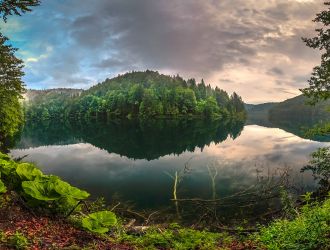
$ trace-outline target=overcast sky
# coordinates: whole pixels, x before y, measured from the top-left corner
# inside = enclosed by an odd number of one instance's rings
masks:
[[[316,27],[312,20],[317,12],[324,9],[323,0],[92,0],[42,0],[42,5],[35,8],[33,12],[20,17],[10,17],[7,24],[0,24],[2,32],[10,38],[14,46],[20,48],[16,55],[25,61],[25,80],[27,87],[40,89],[60,87],[85,88],[118,74],[133,70],[153,69],[168,74],[179,74],[186,78],[195,77],[198,81],[202,78],[213,86],[217,86],[230,92],[236,91],[242,96],[244,101],[250,103],[258,103],[270,101],[280,101],[300,94],[298,89],[307,86],[307,80],[312,70],[319,62],[320,53],[309,48],[301,41],[301,37],[312,36]]]

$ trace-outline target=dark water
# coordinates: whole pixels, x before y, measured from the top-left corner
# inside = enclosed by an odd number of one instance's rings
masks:
[[[93,197],[104,196],[109,203],[115,204],[119,201],[133,211],[148,213],[156,210],[162,219],[179,220],[188,223],[199,223],[215,219],[220,221],[248,219],[257,217],[279,207],[278,199],[272,198],[270,188],[282,180],[284,184],[294,185],[299,190],[313,189],[315,183],[310,175],[300,173],[299,169],[308,162],[310,153],[323,146],[329,146],[330,143],[307,140],[278,128],[269,128],[256,125],[245,125],[241,123],[211,122],[180,120],[159,120],[150,122],[127,121],[105,123],[93,122],[82,124],[67,124],[55,123],[27,125],[11,154],[16,157],[27,155],[25,160],[34,162],[46,173],[58,175],[72,184],[90,192]],[[198,199],[193,201],[173,201],[174,196],[173,191],[175,174],[178,176],[177,199]]]

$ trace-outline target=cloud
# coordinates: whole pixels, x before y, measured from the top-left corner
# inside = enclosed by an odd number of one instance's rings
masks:
[[[262,1],[251,0],[223,1],[207,0],[203,1],[165,0],[100,0],[96,1],[78,0],[58,1],[44,0],[41,6],[23,17],[10,19],[9,24],[18,27],[16,32],[11,32],[11,40],[19,42],[20,56],[28,62],[26,70],[26,81],[29,86],[38,87],[77,86],[86,88],[106,78],[131,70],[155,69],[165,73],[180,74],[186,77],[204,78],[214,86],[218,86],[229,91],[236,90],[247,102],[256,102],[280,100],[299,93],[296,88],[306,86],[305,77],[319,61],[319,53],[306,47],[301,40],[302,36],[313,36],[314,25],[311,21],[315,15],[324,6],[318,1],[298,1],[294,0]],[[53,52],[47,54],[47,47],[53,47]],[[278,89],[279,82],[283,90]],[[224,81],[218,79],[231,79]]]

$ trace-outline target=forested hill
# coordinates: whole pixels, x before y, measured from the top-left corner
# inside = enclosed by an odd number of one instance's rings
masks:
[[[320,124],[330,120],[330,113],[326,111],[330,104],[330,100],[318,103],[314,106],[309,105],[306,97],[301,95],[296,97],[289,99],[279,103],[267,103],[255,105],[245,104],[248,115],[247,116],[247,124],[254,124],[269,127],[276,127],[297,135],[301,137],[311,139],[306,133],[307,130],[313,127],[317,124]],[[314,138],[320,141],[329,141],[329,137],[319,137],[317,136],[312,138]]]
[[[267,119],[271,121],[282,120],[286,121],[290,120],[301,121],[311,121],[315,122],[330,119],[330,114],[327,110],[330,104],[330,101],[326,101],[320,102],[315,105],[308,105],[308,98],[302,95],[300,95],[293,98],[288,99],[282,102],[276,103],[266,103],[254,105],[252,104],[244,104],[248,114],[249,119]]]
[[[86,119],[90,118],[129,117],[169,117],[188,116],[204,118],[231,118],[244,119],[245,115],[245,108],[241,97],[234,93],[230,96],[224,91],[216,87],[215,89],[209,85],[205,84],[203,80],[197,84],[195,79],[184,80],[181,76],[170,76],[147,70],[143,72],[130,72],[105,81],[96,85],[85,91],[75,90],[66,91],[62,89],[42,94],[26,103],[25,107],[26,119],[32,119],[71,118]]]
[[[329,120],[330,118],[330,114],[327,109],[328,109],[330,104],[330,100],[319,102],[315,105],[308,105],[308,98],[302,95],[289,99],[288,99],[273,106],[269,111],[269,120],[286,120],[307,121],[311,121],[315,122]]]

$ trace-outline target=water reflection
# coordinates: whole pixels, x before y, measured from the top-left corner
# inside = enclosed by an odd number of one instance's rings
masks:
[[[255,185],[260,185],[265,180],[276,179],[284,169],[290,172],[290,181],[305,187],[313,188],[314,182],[309,175],[299,173],[300,168],[307,163],[309,154],[319,147],[329,145],[329,143],[306,140],[277,128],[267,128],[255,125],[246,125],[242,131],[242,125],[193,123],[181,121],[179,125],[171,122],[164,125],[128,123],[124,124],[114,123],[106,126],[98,124],[85,126],[79,125],[66,125],[61,128],[49,128],[30,127],[26,129],[17,148],[10,152],[16,157],[27,155],[26,160],[37,163],[45,172],[58,175],[71,183],[92,193],[94,197],[103,196],[109,201],[118,200],[128,202],[137,210],[167,210],[166,215],[176,217],[179,210],[182,221],[191,221],[199,218],[205,209],[188,203],[182,203],[176,208],[172,200],[174,183],[173,177],[177,173],[181,176],[177,186],[177,198],[221,199],[246,190]],[[250,210],[236,205],[242,203],[242,197],[232,199],[233,206],[216,206],[217,216],[224,218],[241,218],[248,215],[256,215],[278,205],[278,201],[256,202]]]
[[[79,142],[87,142],[99,148],[107,150],[110,153],[114,153],[134,159],[143,159],[152,160],[170,154],[180,154],[186,151],[194,151],[196,147],[203,149],[212,142],[218,143],[227,139],[227,137],[236,138],[242,130],[244,125],[242,122],[232,122],[228,121],[220,122],[212,122],[201,120],[191,120],[181,119],[179,120],[171,120],[131,121],[127,120],[115,121],[107,123],[97,121],[86,123],[69,123],[63,124],[54,122],[42,125],[33,123],[27,123],[22,133],[20,140],[17,144],[17,148],[35,147],[45,145],[56,145],[71,144]]]

